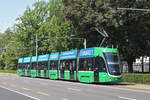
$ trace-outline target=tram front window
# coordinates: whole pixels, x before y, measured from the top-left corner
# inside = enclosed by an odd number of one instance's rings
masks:
[[[117,53],[104,53],[106,61],[107,61],[108,66],[108,70],[111,75],[121,75],[120,63],[119,56]]]

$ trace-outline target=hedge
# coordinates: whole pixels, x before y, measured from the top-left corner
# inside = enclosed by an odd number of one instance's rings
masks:
[[[10,73],[17,74],[17,71],[15,70],[0,70],[0,73]]]
[[[150,74],[146,74],[136,73],[123,73],[123,82],[136,83],[146,84],[150,84]]]

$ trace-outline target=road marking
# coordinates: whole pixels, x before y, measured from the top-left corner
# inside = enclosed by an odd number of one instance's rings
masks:
[[[67,98],[63,98],[62,100],[69,100]]]
[[[69,90],[80,91],[82,91],[80,89],[70,88],[67,89]]]
[[[118,96],[118,98],[126,100],[137,100],[135,99],[126,97]]]
[[[17,86],[13,84],[9,85],[12,87],[16,87]]]
[[[54,83],[61,83],[67,85],[65,84],[69,85],[67,84],[71,85],[69,84],[76,86],[83,86],[92,87],[105,88],[113,89],[126,91],[130,91],[142,93],[150,93],[150,91],[144,90],[131,89],[127,88],[117,87],[112,86],[100,85],[96,85],[92,84],[92,85],[80,83],[81,82],[76,83],[70,82],[65,81],[67,82],[62,81],[50,80],[44,80],[36,78],[34,79],[35,78],[30,79],[29,77],[29,80],[44,81]]]
[[[31,89],[25,88],[21,88],[24,90],[29,91]]]
[[[46,96],[50,95],[44,92],[40,92],[40,91],[36,93]]]
[[[8,90],[12,92],[14,92],[27,97],[37,100],[41,100],[35,97],[33,97],[29,95],[23,93],[13,90],[10,89],[0,85],[1,88]]]

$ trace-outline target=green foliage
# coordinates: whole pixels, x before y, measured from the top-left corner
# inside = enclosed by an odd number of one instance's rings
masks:
[[[49,2],[43,1],[37,2],[33,4],[32,8],[28,7],[27,8],[22,16],[18,17],[17,20],[18,23],[14,25],[15,27],[14,32],[9,29],[6,30],[4,34],[0,34],[0,39],[2,43],[0,44],[0,48],[6,48],[6,50],[0,50],[1,55],[0,56],[0,65],[1,69],[16,69],[17,67],[18,58],[23,57],[30,56],[34,56],[35,54],[36,48],[35,50],[36,40],[35,38],[37,33],[38,37],[38,55],[43,54],[60,51],[64,51],[72,49],[75,47],[76,43],[72,43],[74,42],[69,37],[76,34],[71,26],[63,17],[64,16],[62,10],[63,6],[61,0],[50,0]],[[57,38],[60,37],[62,38]]]
[[[109,36],[109,42],[108,46],[111,45],[118,45],[122,56],[123,56],[123,59],[127,61],[129,65],[129,72],[132,72],[132,64],[136,57],[142,56],[145,55],[149,55],[149,51],[150,47],[149,43],[150,41],[150,35],[149,33],[150,29],[148,28],[150,23],[150,13],[139,11],[135,11],[119,10],[116,8],[130,8],[149,9],[150,0],[129,0],[131,1],[125,0],[63,0],[64,6],[64,8],[65,18],[70,21],[70,22],[76,29],[78,33],[84,33],[80,36],[87,38],[88,42],[88,47],[98,46],[96,45],[102,37],[98,32],[93,29],[96,27],[100,27],[105,29]]]
[[[49,1],[42,1],[34,3],[32,7],[27,7],[23,15],[17,18],[18,23],[14,25],[14,30],[7,29],[4,34],[0,34],[0,39],[1,41],[0,48],[6,48],[5,50],[0,49],[0,67],[3,69],[16,69],[17,65],[17,59],[20,57],[30,56],[34,56],[36,49],[35,50],[36,40],[35,38],[38,34],[38,55],[43,54],[54,52],[71,50],[72,49],[79,49],[83,48],[83,40],[76,40],[69,38],[73,36],[77,38],[87,38],[87,47],[92,47],[99,46],[102,36],[93,28],[98,27],[102,27],[108,32],[109,36],[109,45],[118,45],[121,55],[123,59],[128,61],[130,72],[132,72],[132,63],[135,59],[137,57],[146,55],[150,55],[150,36],[149,32],[150,22],[150,13],[133,11],[117,10],[117,7],[122,7],[131,8],[129,7],[138,8],[149,8],[150,0],[129,0],[131,1],[125,0],[51,0]]]
[[[55,52],[63,50],[68,50],[72,48],[70,43],[70,39],[68,38],[56,38],[59,37],[71,37],[69,36],[75,33],[68,22],[63,18],[63,15],[62,10],[63,6],[61,0],[52,0],[48,2],[42,1],[38,2],[33,5],[33,9],[27,8],[27,9],[24,13],[24,15],[18,18],[19,24],[16,24],[17,40],[18,38],[19,43],[22,43],[23,48],[29,48],[29,50],[25,52],[27,56],[35,55],[35,37],[37,33],[38,35],[38,49],[39,53],[37,54],[44,54],[52,52]]]
[[[124,73],[123,76],[123,82],[136,83],[149,84],[150,84],[150,78],[149,80],[150,74],[142,74],[134,73],[130,74],[128,73]]]

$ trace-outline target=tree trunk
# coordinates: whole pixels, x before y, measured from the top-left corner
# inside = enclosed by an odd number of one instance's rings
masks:
[[[128,65],[128,71],[129,73],[133,73],[133,63],[132,59],[128,59],[127,61]]]
[[[143,64],[144,57],[142,55],[142,74],[144,71],[144,62]]]

